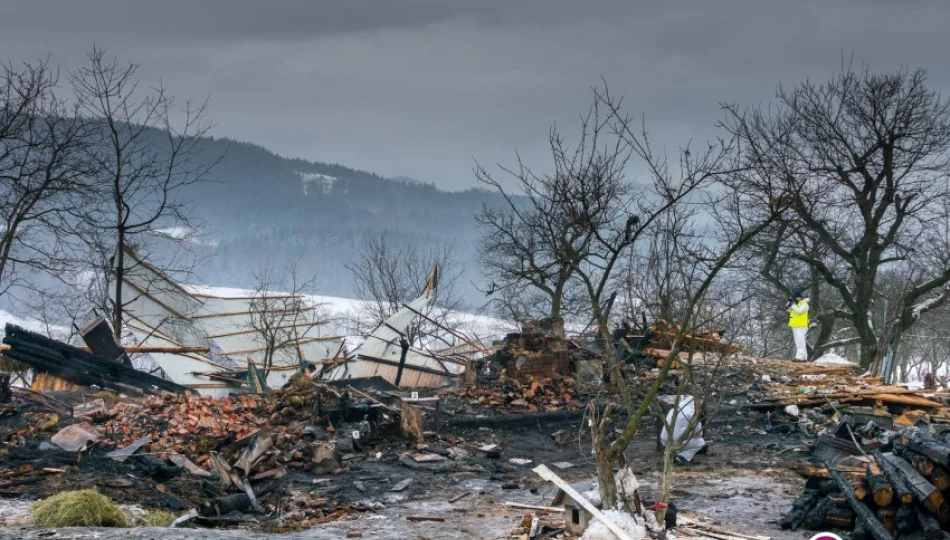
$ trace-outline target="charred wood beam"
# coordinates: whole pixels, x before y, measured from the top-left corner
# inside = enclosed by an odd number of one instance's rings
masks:
[[[939,513],[946,505],[940,492],[909,463],[902,458],[889,454],[882,454],[883,458],[891,463],[903,478],[906,482],[916,500],[920,502],[929,512]]]
[[[950,447],[943,443],[925,438],[923,434],[914,434],[916,435],[902,437],[901,442],[904,447],[918,454],[927,458],[936,464],[946,467],[950,467]],[[925,473],[921,470],[922,474],[929,475],[929,473]]]
[[[891,535],[878,519],[868,506],[863,503],[856,498],[852,487],[847,479],[829,463],[828,468],[830,476],[836,483],[841,491],[848,500],[849,504],[859,520],[863,522],[871,536],[876,540],[894,540]]]
[[[892,463],[888,460],[878,451],[872,451],[871,454],[881,468],[885,476],[893,489],[896,499],[903,504],[912,504],[914,497],[909,487],[903,477]]]
[[[822,493],[817,490],[806,490],[793,504],[792,508],[786,516],[781,520],[780,525],[783,530],[794,530],[799,528],[806,516],[818,503],[822,498]]]
[[[871,493],[875,504],[880,507],[886,507],[892,503],[894,492],[892,487],[886,479],[881,468],[877,463],[872,462],[867,464],[866,473],[866,479],[868,487]]]
[[[23,329],[7,323],[5,330],[6,334],[3,343],[11,346],[6,355],[40,370],[62,377],[82,385],[121,385],[139,389],[145,393],[156,393],[156,389],[177,393],[185,393],[188,389],[175,383],[137,370],[127,365],[106,360],[72,346]],[[120,391],[129,391],[120,387]]]
[[[940,525],[936,518],[931,514],[918,507],[915,508],[917,521],[925,538],[929,540],[938,540],[942,538],[942,533]]]

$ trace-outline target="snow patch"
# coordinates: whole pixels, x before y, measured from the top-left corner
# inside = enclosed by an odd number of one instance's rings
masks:
[[[363,300],[339,297],[318,295],[307,295],[308,301],[326,311],[329,318],[336,321],[354,320],[358,318],[370,308],[369,302]],[[465,312],[456,312],[451,314],[451,318],[458,323],[461,330],[481,340],[485,340],[501,336],[510,330],[504,322],[497,318]],[[227,298],[247,298],[256,296],[255,290],[237,288],[187,284],[182,286],[194,294]],[[363,337],[355,335],[349,335],[347,341],[348,348],[357,344]],[[270,294],[290,294],[282,291],[271,291]]]
[[[630,538],[637,539],[644,538],[648,536],[646,528],[642,525],[629,513],[617,510],[608,510],[603,512],[604,517],[626,533]],[[617,536],[599,519],[595,519],[588,527],[581,539],[582,540],[619,540]]]
[[[297,171],[295,172],[301,178],[304,195],[309,195],[309,188],[312,183],[320,186],[324,194],[329,194],[332,190],[332,188],[338,179],[334,177],[317,173],[305,173]]]
[[[821,358],[816,359],[814,363],[819,364],[851,365],[854,363],[832,352],[824,354]]]

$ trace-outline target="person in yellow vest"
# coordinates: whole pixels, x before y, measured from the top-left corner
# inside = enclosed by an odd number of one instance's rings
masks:
[[[796,349],[795,361],[807,361],[807,351],[806,338],[808,326],[809,299],[804,297],[802,291],[795,291],[787,307],[789,314],[789,326],[792,331]]]

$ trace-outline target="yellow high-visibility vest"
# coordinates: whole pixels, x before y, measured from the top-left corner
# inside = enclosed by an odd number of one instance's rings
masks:
[[[809,323],[808,316],[809,307],[808,304],[808,299],[803,299],[788,309],[790,317],[788,326],[791,328],[807,328]]]

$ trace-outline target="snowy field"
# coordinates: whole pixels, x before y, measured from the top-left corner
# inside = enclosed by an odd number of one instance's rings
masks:
[[[315,305],[320,306],[329,320],[334,321],[337,333],[347,338],[347,343],[354,347],[362,338],[355,329],[355,323],[366,310],[367,302],[362,300],[330,296],[312,295],[307,298]],[[482,341],[502,338],[512,328],[496,318],[463,312],[454,312],[449,315],[455,329],[470,337],[475,337]],[[29,330],[63,340],[69,333],[65,327],[52,326],[48,327],[40,321],[19,316],[0,310],[0,328],[8,322]],[[253,290],[227,287],[215,287],[200,285],[184,285],[196,295],[213,296],[227,298],[248,298],[255,294]],[[273,294],[281,294],[278,290]],[[86,321],[78,321],[80,325]]]

